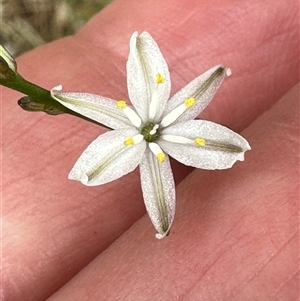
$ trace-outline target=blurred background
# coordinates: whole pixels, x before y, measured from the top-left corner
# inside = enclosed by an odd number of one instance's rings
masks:
[[[91,17],[102,9],[113,0],[90,0],[86,1],[82,0],[0,0],[0,43],[6,47],[13,56],[17,56],[33,48],[64,36],[72,34],[85,24]]]

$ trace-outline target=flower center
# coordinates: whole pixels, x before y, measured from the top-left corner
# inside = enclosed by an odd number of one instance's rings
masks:
[[[159,130],[158,132],[159,124],[154,124],[156,123],[149,122],[142,128],[141,133],[144,137],[145,140],[150,143],[151,142],[155,142],[159,139],[160,135],[160,134]]]

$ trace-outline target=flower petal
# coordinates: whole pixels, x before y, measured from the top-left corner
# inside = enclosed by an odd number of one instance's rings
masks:
[[[71,110],[89,118],[98,122],[110,128],[114,129],[118,129],[133,126],[129,120],[121,109],[116,106],[116,101],[111,99],[93,94],[87,93],[77,93],[69,92],[65,93],[59,92],[61,90],[61,86],[57,86],[51,90],[52,97],[63,105]]]
[[[163,113],[163,118],[170,113],[178,107],[183,105],[187,101],[193,99],[194,103],[181,112],[181,116],[177,117],[177,122],[184,121],[196,118],[199,114],[209,103],[218,89],[226,75],[230,75],[230,70],[220,64],[210,69],[203,74],[199,76],[192,81],[174,95],[168,102],[164,112]]]
[[[155,228],[159,233],[155,236],[160,239],[168,235],[175,214],[175,188],[173,176],[168,155],[163,162],[159,161],[149,148],[147,148],[141,163],[140,165],[141,183],[145,205],[150,218]]]
[[[159,119],[165,107],[167,101],[169,97],[171,85],[169,72],[167,64],[158,46],[149,33],[144,32],[139,35],[136,31],[132,36],[130,42],[130,51],[127,63],[127,81],[129,98],[144,122],[148,121],[150,104],[153,117],[151,119],[155,121]]]
[[[87,186],[94,186],[106,183],[114,180],[134,170],[141,161],[146,148],[146,142],[142,139],[140,139],[140,135],[136,129],[132,128],[130,129],[116,130],[107,132],[93,141],[82,154],[74,166],[69,175],[69,178],[80,181]]]
[[[209,121],[197,120],[191,120],[182,123],[178,123],[163,130],[161,138],[158,143],[165,152],[183,164],[192,166],[198,168],[214,170],[212,169],[226,169],[231,167],[237,160],[244,161],[244,152],[251,149],[247,141],[242,136],[223,126]]]
[[[0,47],[0,66],[4,64],[15,73],[17,72],[17,65],[15,60],[5,48],[1,44]],[[1,73],[0,74],[0,78],[2,78]]]

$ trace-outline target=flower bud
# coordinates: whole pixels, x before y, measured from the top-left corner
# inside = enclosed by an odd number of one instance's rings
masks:
[[[14,59],[5,48],[1,45],[0,46],[0,79],[11,79],[14,77],[17,72],[17,65]]]

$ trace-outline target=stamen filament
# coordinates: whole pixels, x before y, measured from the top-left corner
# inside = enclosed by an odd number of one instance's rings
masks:
[[[191,97],[192,98],[185,99],[185,101],[174,109],[168,114],[163,118],[160,124],[164,127],[168,126],[175,121],[189,108],[195,104],[195,98]]]
[[[123,109],[124,112],[127,117],[135,127],[139,128],[141,126],[142,122],[141,118],[138,115],[132,108],[128,107],[125,101],[121,100],[119,101],[117,101],[116,105],[118,106],[116,107]]]
[[[164,83],[165,83],[165,79],[163,75],[161,73],[157,73],[156,76],[155,81],[157,84],[157,85],[152,92],[151,99],[149,107],[149,118],[150,120],[154,120],[155,119],[159,104],[160,100],[158,92],[159,87],[158,86]]]
[[[159,103],[159,96],[156,89],[155,89],[152,94],[149,108],[149,119],[151,120],[155,119],[155,116],[157,112],[157,110]]]
[[[162,135],[161,138],[162,139],[169,142],[184,144],[188,144],[200,146],[205,146],[206,144],[206,140],[202,138],[196,137],[198,138],[192,139],[181,136],[171,135],[165,134],[167,135]]]
[[[138,134],[132,137],[129,137],[125,139],[124,144],[125,146],[129,146],[140,143],[140,142],[144,140],[144,138],[142,134]]]
[[[160,163],[164,162],[165,158],[165,155],[159,145],[156,143],[155,143],[152,142],[148,144],[150,149],[152,152],[157,158]]]
[[[161,137],[160,138],[166,141],[175,143],[186,144],[193,144],[195,143],[193,139],[191,139],[184,137],[175,135],[171,135],[165,134],[166,135],[161,135]]]

